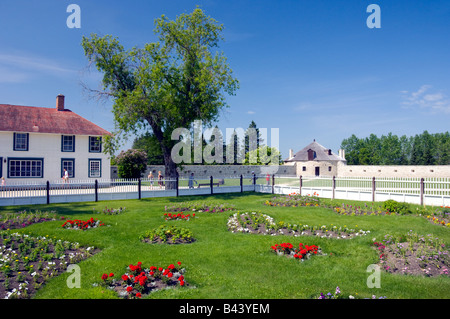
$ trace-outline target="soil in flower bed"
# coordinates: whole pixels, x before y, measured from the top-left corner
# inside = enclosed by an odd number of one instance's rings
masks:
[[[0,230],[5,230],[18,229],[23,228],[36,223],[46,222],[47,221],[64,220],[65,218],[57,215],[55,211],[43,211],[37,211],[33,212],[24,210],[14,213],[2,213],[0,216]]]
[[[302,236],[315,236],[323,238],[349,239],[358,236],[365,235],[371,231],[365,231],[358,229],[353,229],[346,226],[325,226],[327,225],[315,226],[286,223],[282,221],[275,223],[272,217],[258,212],[253,212],[249,213],[236,213],[230,217],[227,224],[228,228],[231,232],[242,232],[246,233],[270,235],[275,236],[275,235]]]
[[[449,276],[450,272],[450,252],[440,240],[431,235],[424,236],[420,236],[410,231],[405,237],[397,238],[390,235],[386,235],[383,241],[373,243],[374,247],[379,252],[379,264],[381,268],[390,273],[409,275],[422,275],[430,277],[442,275]]]
[[[93,247],[82,247],[77,243],[72,243],[64,241],[42,237],[37,238],[22,234],[17,233],[11,234],[2,233],[0,236],[0,299],[26,299],[31,298],[42,285],[50,278],[59,275],[67,270],[68,265],[77,263],[101,251]]]
[[[177,265],[171,264],[165,268],[163,267],[151,266],[147,268],[144,267],[140,261],[136,265],[130,264],[127,268],[126,272],[119,277],[121,279],[116,279],[114,274],[103,274],[101,285],[113,290],[117,293],[119,297],[127,299],[133,299],[140,298],[153,292],[158,290],[170,288],[183,288],[189,286],[184,277],[185,269],[181,267],[181,262],[177,262]]]
[[[235,209],[234,205],[224,204],[220,204],[208,202],[199,202],[196,201],[192,202],[184,202],[175,204],[171,206],[166,206],[165,209],[166,212],[198,212],[217,213],[229,211]]]
[[[186,244],[194,242],[195,240],[191,231],[187,229],[174,226],[161,225],[156,229],[147,231],[138,238],[143,242],[153,244]]]

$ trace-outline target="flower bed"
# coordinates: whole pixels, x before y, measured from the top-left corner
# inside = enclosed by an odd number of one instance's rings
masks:
[[[234,205],[224,204],[219,204],[211,202],[202,202],[195,201],[193,202],[184,202],[175,204],[171,206],[165,206],[165,211],[168,212],[187,212],[185,211],[199,212],[218,213],[233,210],[235,209]]]
[[[240,212],[234,214],[229,218],[227,223],[228,229],[232,232],[239,232],[259,234],[270,235],[288,235],[297,237],[300,236],[316,236],[324,238],[348,239],[368,234],[371,231],[366,231],[356,228],[350,228],[345,225],[339,227],[334,225],[328,226],[324,225],[314,226],[299,224],[292,224],[281,221],[277,223],[270,216],[257,212],[252,212],[238,213]]]
[[[142,241],[149,243],[177,244],[191,243],[195,241],[195,240],[191,231],[187,229],[174,226],[161,225],[156,229],[147,231],[138,238]]]
[[[444,226],[450,228],[450,207],[448,206],[441,206],[440,208],[436,208],[435,210],[430,212],[430,210],[426,211],[424,210],[422,215],[433,224]]]
[[[101,211],[103,212],[98,212],[96,213],[101,213],[107,215],[118,215],[124,212],[127,209],[124,207],[114,208],[110,208],[106,207]]]
[[[343,204],[341,206],[337,206],[332,208],[336,213],[343,215],[357,216],[378,215],[384,216],[385,215],[397,215],[397,213],[393,211],[393,212],[388,211],[390,210],[384,210],[380,208],[376,209],[372,207],[370,207],[366,204],[363,206]]]
[[[263,203],[267,206],[276,206],[289,207],[312,206],[320,206],[320,199],[316,196],[319,196],[315,193],[311,196],[308,195],[304,196],[296,193],[292,193],[288,195],[275,196],[271,200],[267,200]]]
[[[428,220],[434,224],[444,226],[450,228],[450,218],[448,218],[448,215],[443,216],[439,215],[428,215],[426,216],[427,220]]]
[[[356,295],[357,296],[341,294],[343,293],[341,291],[339,287],[338,285],[333,293],[329,292],[325,294],[324,293],[320,293],[320,296],[316,299],[359,299],[358,296],[357,292]],[[372,295],[370,299],[385,299],[387,298],[384,296],[380,297],[376,297],[376,295]],[[365,299],[369,299],[370,298],[363,298]]]
[[[288,195],[282,195],[274,197],[270,200],[267,200],[263,203],[267,206],[290,207],[319,207],[331,209],[335,212],[342,215],[360,216],[373,215],[392,215],[405,214],[409,212],[402,204],[391,200],[384,202],[382,206],[376,208],[372,206],[370,207],[366,204],[362,206],[345,204],[343,203],[339,206],[323,203],[319,200],[317,192],[311,196],[309,195],[303,196],[296,193],[293,193]]]
[[[280,244],[276,244],[271,246],[272,252],[273,252],[280,256],[285,256],[291,258],[297,259],[303,261],[308,259],[315,255],[322,255],[322,251],[318,246],[314,245],[307,246],[302,243],[300,243],[298,248],[294,248],[294,246],[290,243],[282,243]]]
[[[63,220],[64,218],[57,215],[56,211],[40,211],[36,210],[35,212],[25,210],[14,213],[2,213],[0,216],[0,230],[16,229],[23,228],[32,224],[39,223],[47,221],[53,221],[58,219]]]
[[[449,251],[441,240],[431,235],[421,236],[411,231],[405,236],[395,237],[391,235],[386,235],[382,241],[373,243],[374,248],[379,252],[379,263],[382,269],[390,273],[397,273],[401,274],[433,276],[444,275],[449,276],[450,260]]]
[[[127,271],[119,277],[121,279],[115,279],[113,273],[101,275],[102,282],[99,284],[115,291],[116,291],[120,297],[127,299],[135,299],[140,298],[151,293],[151,292],[172,287],[185,287],[189,286],[184,277],[185,268],[181,268],[181,262],[177,262],[177,265],[171,264],[165,268],[155,266],[151,266],[147,268],[143,267],[142,262],[139,262],[135,265],[131,264],[127,267]]]
[[[10,234],[4,233],[0,233],[0,299],[26,299],[32,297],[39,288],[50,278],[66,271],[68,265],[77,263],[93,255],[99,251],[93,247],[82,247],[78,244],[46,237],[32,237],[27,235],[16,233]]]
[[[177,214],[168,213],[164,213],[164,218],[166,221],[169,220],[181,220],[188,221],[192,218],[195,218],[195,213],[191,214],[183,214],[182,212]]]
[[[74,220],[69,220],[65,221],[62,227],[66,229],[70,229],[85,230],[93,228],[97,228],[101,226],[105,226],[105,224],[99,220],[95,219],[91,217],[91,218],[86,221],[76,219]]]

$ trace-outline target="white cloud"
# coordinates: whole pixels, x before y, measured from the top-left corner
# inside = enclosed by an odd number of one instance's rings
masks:
[[[256,113],[253,111],[247,111],[247,115],[248,114],[252,115]]]
[[[75,75],[78,71],[63,66],[59,63],[49,59],[25,54],[0,53],[0,69],[2,74],[0,77],[0,82],[7,83],[16,83],[25,81],[35,73],[46,73],[59,76],[66,75]]]
[[[450,113],[450,101],[444,93],[440,92],[436,92],[430,91],[434,88],[430,85],[422,85],[418,90],[414,92],[402,91],[403,97],[403,106],[409,108],[418,108],[430,110],[434,112],[439,112]]]

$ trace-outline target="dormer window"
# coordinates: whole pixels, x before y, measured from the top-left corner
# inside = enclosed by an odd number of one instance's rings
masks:
[[[28,151],[29,145],[29,134],[27,133],[14,133],[13,150],[16,151]]]

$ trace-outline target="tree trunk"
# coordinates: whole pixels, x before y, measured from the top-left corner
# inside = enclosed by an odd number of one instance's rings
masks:
[[[171,148],[167,146],[164,139],[164,135],[162,131],[160,126],[158,126],[152,118],[146,119],[152,128],[154,135],[158,141],[160,145],[163,155],[165,168],[165,172],[164,176],[166,189],[176,189],[177,186],[176,179],[178,176],[177,168],[177,164],[172,160],[171,153]]]
[[[177,167],[176,163],[174,163],[170,155],[170,150],[168,150],[168,157],[165,150],[165,153],[164,151],[165,170],[165,174],[164,179],[166,179],[166,189],[176,189],[176,179],[178,176]]]

